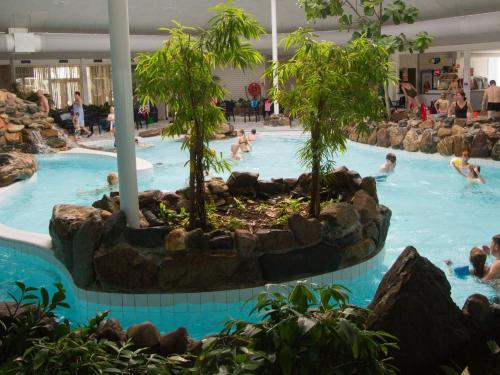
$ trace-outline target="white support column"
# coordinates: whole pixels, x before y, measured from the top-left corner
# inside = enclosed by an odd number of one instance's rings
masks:
[[[470,73],[471,63],[471,54],[470,50],[468,50],[463,53],[464,57],[463,72],[463,89],[468,100],[470,104],[471,102],[471,92],[470,81],[471,77]]]
[[[271,0],[271,4],[272,38],[272,55],[273,63],[277,64],[278,60],[278,42],[277,23],[276,0]],[[273,86],[276,87],[278,86],[278,78],[277,74],[276,69],[274,69],[273,76]],[[276,100],[274,103],[274,114],[279,115],[279,104]]]
[[[390,56],[389,59],[391,66],[390,72],[397,78],[397,82],[390,82],[389,85],[389,97],[393,100],[398,100],[399,78],[399,66],[400,56],[398,52],[396,52]]]
[[[128,0],[108,0],[108,12],[110,28],[110,37],[113,87],[116,122],[116,136],[120,199],[120,206],[127,216],[127,222],[130,227],[139,228],[139,210],[136,165],[132,95],[131,63],[129,39],[129,25]]]

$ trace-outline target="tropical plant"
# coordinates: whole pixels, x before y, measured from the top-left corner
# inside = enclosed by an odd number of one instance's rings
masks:
[[[69,325],[67,321],[64,321],[60,324],[55,325],[55,310],[59,308],[67,308],[70,306],[64,301],[66,295],[62,284],[58,283],[54,284],[56,291],[50,299],[49,293],[46,288],[26,287],[24,283],[17,281],[15,284],[19,290],[19,294],[9,292],[8,294],[14,303],[4,305],[8,313],[3,322],[0,320],[0,364],[4,362],[9,358],[16,355],[22,354],[26,348],[30,346],[30,341],[47,333],[51,333],[54,337],[58,337],[69,332]]]
[[[202,374],[282,374],[286,375],[305,374],[395,374],[396,370],[390,363],[389,350],[397,348],[396,338],[386,333],[367,330],[365,324],[369,311],[348,305],[347,289],[337,285],[322,287],[301,282],[293,287],[283,286],[284,292],[265,291],[258,294],[253,312],[262,314],[262,320],[256,323],[234,320],[228,322],[220,334],[205,341],[202,353],[198,356],[195,367],[203,369]]]
[[[388,35],[383,33],[382,27],[389,22],[398,25],[402,23],[411,24],[415,22],[418,16],[418,8],[408,5],[402,0],[298,0],[299,5],[303,7],[309,20],[322,19],[332,16],[338,18],[340,29],[354,29],[353,38],[366,37],[385,46],[390,56],[397,51],[402,52],[407,51],[411,53],[415,51],[422,53],[432,44],[432,37],[425,31],[420,32],[413,38],[409,38],[403,33],[396,35]],[[386,108],[390,117],[390,100],[388,94],[388,85],[384,87],[385,94]]]
[[[220,83],[214,79],[214,69],[228,66],[244,69],[262,62],[262,55],[251,46],[249,39],[257,39],[264,31],[263,27],[243,11],[229,2],[211,8],[217,14],[209,20],[208,29],[185,27],[176,22],[176,27],[164,29],[170,36],[162,48],[152,53],[140,54],[137,61],[136,73],[137,81],[137,92],[144,102],[154,103],[159,101],[167,104],[174,115],[174,122],[164,130],[164,136],[173,136],[188,134],[183,143],[182,147],[189,150],[189,228],[207,228],[204,189],[204,174],[210,168],[219,173],[230,165],[208,147],[208,142],[219,126],[225,122],[225,115],[216,103],[223,100],[226,93]]]
[[[271,76],[276,72],[279,84],[270,90],[270,95],[289,109],[290,113],[302,123],[305,131],[310,132],[311,137],[299,152],[299,156],[306,167],[310,168],[312,173],[309,216],[318,217],[320,210],[320,177],[331,170],[336,152],[345,150],[346,143],[345,128],[355,123],[362,130],[367,118],[376,119],[383,117],[383,102],[379,96],[378,87],[389,79],[387,51],[383,46],[363,37],[354,40],[346,46],[338,46],[330,42],[316,40],[316,36],[308,30],[302,28],[290,34],[285,40],[285,49],[293,48],[295,52],[288,62],[273,64],[266,73]],[[289,81],[295,82],[291,87],[286,87]]]

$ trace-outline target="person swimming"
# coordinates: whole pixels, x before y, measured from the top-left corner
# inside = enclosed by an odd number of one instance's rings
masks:
[[[449,164],[460,174],[465,177],[468,169],[469,163],[468,163],[470,156],[469,158],[469,153],[467,149],[462,150],[462,156],[460,157],[455,157],[450,160]]]
[[[395,154],[393,153],[389,153],[386,155],[386,159],[384,163],[380,166],[379,171],[381,173],[389,174],[394,172],[394,170],[396,166],[396,161],[397,159]]]
[[[119,177],[117,172],[109,172],[106,178],[107,184],[107,186],[97,188],[93,190],[87,191],[81,191],[77,192],[78,197],[79,196],[93,196],[97,194],[110,192],[117,189],[119,181]]]
[[[470,275],[475,276],[481,279],[489,273],[490,267],[486,265],[487,255],[486,251],[477,247],[473,247],[470,251],[469,257],[469,261],[472,267],[467,266],[457,267],[453,268],[453,262],[450,260],[445,260],[445,263],[448,267],[449,272],[460,278],[464,278]]]
[[[239,136],[238,141],[239,147],[242,153],[243,152],[249,152],[251,151],[251,147],[247,137],[246,138],[245,131],[242,129],[241,128],[238,132]]]
[[[485,182],[484,178],[482,177],[480,173],[481,169],[480,166],[476,165],[469,164],[468,169],[467,176],[468,181],[475,183],[479,183],[484,184]]]

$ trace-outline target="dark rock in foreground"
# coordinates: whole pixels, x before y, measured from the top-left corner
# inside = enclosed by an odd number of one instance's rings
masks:
[[[4,187],[16,182],[30,178],[37,170],[37,163],[36,159],[33,155],[16,152],[11,152],[9,153],[0,153],[0,187]]]

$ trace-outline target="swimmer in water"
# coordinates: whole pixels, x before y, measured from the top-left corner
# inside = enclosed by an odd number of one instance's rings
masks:
[[[110,192],[117,189],[118,187],[119,180],[118,173],[116,172],[109,172],[106,179],[107,181],[107,186],[94,189],[95,190],[87,191],[81,191],[76,194],[79,196],[92,196],[97,194]]]
[[[468,181],[475,183],[479,183],[484,184],[485,182],[484,178],[481,176],[480,171],[481,171],[480,166],[476,165],[469,164],[468,168],[467,177]]]
[[[460,278],[463,278],[469,275],[475,276],[482,280],[490,271],[490,266],[486,266],[487,255],[486,251],[477,247],[473,247],[470,251],[469,260],[472,267],[466,266],[453,268],[453,263],[450,259],[445,260],[445,263],[448,267],[449,273],[455,275]]]
[[[450,160],[450,166],[451,166],[460,174],[465,177],[468,170],[469,162],[468,164],[469,158],[469,154],[468,150],[464,149],[462,152],[462,156],[459,158],[460,157],[455,157]]]
[[[379,171],[381,173],[388,174],[393,173],[396,166],[396,155],[393,153],[389,153],[386,155],[386,159],[384,163],[380,166]]]
[[[240,155],[240,145],[237,143],[233,143],[235,144],[232,144],[230,149],[231,151],[231,156],[233,160],[240,160],[242,159]]]
[[[153,146],[145,143],[139,142],[139,139],[137,138],[135,138],[135,143],[137,147],[144,148],[150,148]]]

